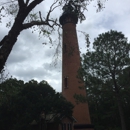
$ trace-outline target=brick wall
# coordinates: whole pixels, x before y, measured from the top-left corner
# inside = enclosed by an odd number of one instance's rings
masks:
[[[90,119],[88,105],[87,103],[78,103],[78,105],[75,101],[75,99],[73,96],[76,94],[80,94],[84,96],[86,96],[86,92],[85,88],[81,89],[78,87],[84,86],[84,83],[79,83],[81,82],[80,79],[77,78],[78,73],[77,72],[80,66],[80,59],[78,43],[76,31],[76,24],[72,22],[68,22],[69,23],[65,23],[62,27],[63,27],[63,42],[62,65],[62,93],[65,98],[69,101],[73,103],[75,107],[74,106],[73,115],[75,119],[76,119],[78,124],[83,124],[85,123],[90,124]],[[70,19],[72,18],[69,18],[70,21],[71,21]],[[79,43],[80,45],[80,40]]]

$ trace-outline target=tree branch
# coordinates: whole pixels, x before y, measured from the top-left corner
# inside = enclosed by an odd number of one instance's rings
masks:
[[[49,21],[53,23],[52,26],[50,23],[49,26],[54,29],[53,27],[56,25],[57,26],[61,27],[60,24],[57,23],[57,19],[53,20],[49,19],[48,21],[49,23]]]
[[[18,0],[19,8],[21,8],[25,6],[25,4],[23,0]]]
[[[39,16],[41,21],[44,21],[42,19],[41,12],[40,10],[39,12]]]
[[[27,8],[26,12],[27,11],[28,14],[34,7],[35,9],[35,5],[36,6],[42,2],[43,1],[45,0],[33,0],[35,1],[31,2]]]
[[[25,3],[27,6],[30,0],[26,0],[26,3]]]
[[[54,29],[54,26],[59,26],[60,28],[60,24],[57,23],[57,19],[55,20],[41,21],[31,21],[33,22],[23,24],[22,29],[22,30],[27,29],[33,26],[38,25],[47,25],[52,28]],[[53,24],[52,25],[48,22],[53,22]]]
[[[53,6],[59,1],[57,0],[51,5],[51,6],[47,15],[46,20],[47,21],[48,21],[50,14],[56,7],[60,6],[60,4],[56,6],[53,8]]]
[[[23,24],[22,30],[27,29],[33,26],[38,25],[49,25],[50,26],[48,22],[44,21],[31,21],[33,22]]]
[[[3,45],[7,36],[7,35],[1,40],[0,45],[1,47]]]
[[[36,25],[47,25],[52,28],[55,29],[53,28],[56,24],[56,26],[60,26],[57,22],[57,18],[56,20],[50,19],[49,18],[51,12],[57,7],[61,5],[61,4],[60,2],[57,6],[53,7],[59,0],[56,0],[51,6],[49,11],[45,19],[45,21],[43,21],[40,10],[39,13],[40,21],[31,21],[33,22],[23,24],[23,30],[33,26]],[[34,8],[43,1],[45,0],[35,0],[33,1],[27,6],[26,13],[27,14]],[[53,24],[52,25],[48,22],[52,22]],[[29,2],[29,0],[25,1],[28,2]]]

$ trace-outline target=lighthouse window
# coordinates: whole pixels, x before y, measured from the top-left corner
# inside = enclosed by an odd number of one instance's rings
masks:
[[[62,130],[66,130],[66,124],[64,124],[66,123],[62,124]]]
[[[69,87],[68,86],[68,77],[65,77],[64,82],[65,88]]]
[[[72,124],[70,122],[68,125],[68,130],[72,130]]]

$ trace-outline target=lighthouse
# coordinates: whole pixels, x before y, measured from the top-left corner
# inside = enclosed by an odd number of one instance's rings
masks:
[[[90,119],[89,110],[87,102],[83,102],[77,99],[77,97],[80,99],[85,99],[86,95],[86,91],[83,80],[78,76],[78,70],[79,70],[81,66],[80,55],[79,49],[78,42],[76,27],[78,20],[77,14],[71,10],[69,10],[66,8],[61,16],[59,20],[61,25],[62,25],[63,34],[62,45],[62,87],[62,95],[69,101],[74,105],[73,113],[73,117],[75,121],[73,125],[72,130],[76,129],[79,130],[93,130],[92,127]]]

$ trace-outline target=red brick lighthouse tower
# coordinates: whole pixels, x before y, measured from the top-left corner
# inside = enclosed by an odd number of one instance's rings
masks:
[[[82,130],[90,130],[91,127],[92,129],[92,125],[91,125],[89,112],[88,105],[87,103],[77,102],[75,97],[86,97],[86,91],[84,87],[84,83],[78,78],[78,74],[77,71],[79,70],[80,66],[80,57],[78,43],[77,35],[76,30],[76,25],[78,21],[78,19],[75,13],[68,10],[64,11],[64,12],[60,18],[60,24],[62,25],[63,33],[63,40],[62,63],[62,93],[64,97],[74,105],[73,116],[75,120],[74,126],[73,129]]]

